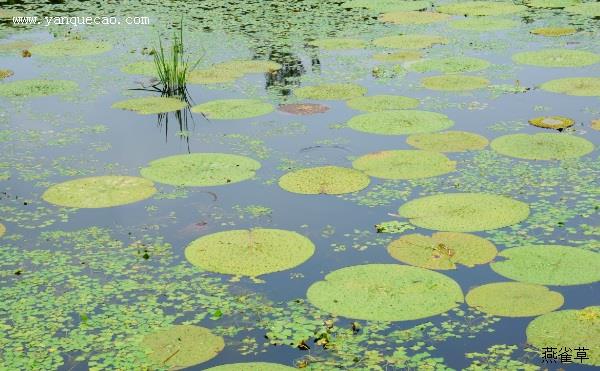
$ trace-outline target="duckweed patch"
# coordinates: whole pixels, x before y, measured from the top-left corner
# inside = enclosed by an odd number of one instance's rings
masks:
[[[301,87],[294,90],[294,95],[300,98],[306,99],[323,100],[345,100],[362,96],[367,93],[367,89],[359,85],[350,83],[333,83],[329,84],[325,84]]]
[[[434,12],[412,11],[397,11],[386,13],[381,15],[379,19],[384,22],[395,24],[426,24],[444,21],[450,18],[450,15]]]
[[[514,134],[502,136],[495,139],[491,142],[491,148],[501,154],[512,157],[533,160],[561,160],[580,157],[586,155],[594,150],[594,145],[586,139],[577,136],[555,133],[537,133],[532,135],[526,134]]]
[[[412,63],[407,67],[411,70],[419,72],[424,72],[435,71],[445,73],[456,73],[480,71],[489,67],[490,63],[487,61],[479,58],[469,57],[448,57],[446,58],[438,58],[426,59]]]
[[[323,49],[328,50],[333,50],[356,49],[361,49],[365,47],[367,43],[363,40],[350,38],[326,38],[322,39],[318,39],[310,42],[310,45],[316,46]]]
[[[181,110],[187,106],[187,103],[176,98],[162,97],[156,97],[153,96],[149,97],[135,98],[113,103],[112,108],[132,111],[143,115],[147,115],[170,112]]]
[[[109,43],[100,41],[82,40],[73,39],[71,40],[59,40],[48,43],[35,45],[29,49],[33,55],[40,55],[48,57],[75,57],[96,55],[104,53],[112,49],[112,47]]]
[[[370,178],[362,172],[349,168],[334,166],[324,166],[322,167],[308,168],[290,172],[282,176],[279,180],[279,186],[285,190],[290,192],[304,194],[341,194],[355,192],[366,188],[370,182]]]
[[[351,118],[347,123],[348,127],[358,131],[382,135],[400,135],[432,132],[446,129],[454,125],[454,122],[445,115],[435,112],[412,110],[397,110],[395,111],[389,111],[375,112],[358,115]]]
[[[265,115],[274,111],[274,107],[270,104],[257,99],[222,99],[203,103],[192,107],[192,112],[201,113],[210,119],[226,120],[250,118]]]
[[[449,159],[444,155],[440,153],[420,150],[391,150],[387,151],[382,151],[366,154],[353,161],[352,166],[356,169],[362,171],[371,176],[386,179],[414,179],[432,177],[448,173],[456,170],[456,162]]]
[[[562,49],[544,49],[544,50],[516,53],[512,58],[516,63],[545,67],[579,67],[591,65],[600,62],[600,55],[590,52],[578,50]]]
[[[419,34],[409,34],[405,35],[389,36],[378,38],[373,40],[373,44],[380,47],[402,49],[425,49],[437,44],[446,44],[450,41],[444,37],[435,35]]]
[[[439,76],[434,76],[423,78],[421,81],[422,85],[427,89],[443,91],[467,91],[485,88],[490,84],[489,80],[481,77],[461,75],[441,75]]]
[[[444,13],[455,15],[474,16],[491,16],[511,14],[520,12],[526,9],[526,7],[521,5],[516,5],[511,2],[478,1],[468,1],[466,2],[461,2],[443,5],[436,7],[437,11]]]
[[[531,125],[543,128],[554,129],[564,129],[573,126],[575,122],[571,119],[566,117],[560,116],[541,116],[543,117],[538,117],[530,119],[529,122]]]
[[[373,112],[389,110],[412,109],[417,107],[420,103],[417,99],[408,97],[391,95],[378,95],[374,96],[359,97],[351,99],[346,102],[348,106],[353,109],[370,112]]]
[[[600,96],[600,77],[575,77],[573,78],[563,78],[549,81],[540,85],[541,89],[552,92],[576,96]]]
[[[21,80],[0,84],[0,96],[15,98],[23,98],[47,96],[68,94],[78,89],[78,84],[73,81],[65,80],[44,80],[36,79],[34,80]]]
[[[536,35],[551,37],[557,37],[571,35],[577,33],[577,29],[570,27],[544,27],[540,28],[533,29],[529,32]]]
[[[478,134],[461,131],[445,131],[447,132],[433,133],[411,134],[407,139],[407,143],[412,146],[423,150],[441,152],[460,152],[484,149],[488,145],[489,141],[484,137]]]

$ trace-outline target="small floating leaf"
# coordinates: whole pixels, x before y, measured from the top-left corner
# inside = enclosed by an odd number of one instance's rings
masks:
[[[5,226],[4,225],[0,223],[0,237],[1,237],[5,234],[6,230]]]
[[[407,139],[407,143],[410,145],[423,150],[441,152],[461,152],[473,150],[480,150],[485,148],[489,143],[486,137],[473,133],[460,131],[445,131],[447,132],[433,133],[411,134]]]
[[[118,102],[112,105],[112,108],[133,111],[139,114],[145,115],[154,114],[177,111],[184,108],[188,105],[179,99],[166,97],[156,97],[152,96],[150,97],[134,98]]]
[[[298,170],[290,172],[282,176],[279,180],[280,187],[290,192],[304,194],[341,194],[355,192],[366,188],[370,182],[370,178],[362,172],[349,168],[333,166],[323,166]]]
[[[409,97],[390,95],[377,95],[375,96],[370,96],[354,98],[347,101],[347,104],[350,108],[363,111],[373,112],[389,110],[409,109],[416,108],[419,104],[419,100]]]
[[[449,159],[444,155],[436,152],[417,150],[389,150],[370,153],[362,156],[354,160],[352,164],[354,168],[374,177],[386,179],[416,179],[437,176],[456,170],[456,162]]]
[[[206,102],[192,107],[192,112],[201,113],[210,119],[228,120],[237,119],[241,119],[261,116],[269,113],[273,111],[274,107],[270,104],[257,99],[223,99]]]
[[[367,89],[359,85],[350,83],[333,83],[331,84],[326,84],[301,87],[294,90],[294,94],[299,98],[319,100],[345,100],[361,96],[367,93]]]
[[[435,112],[412,110],[397,110],[395,111],[387,111],[368,113],[355,116],[350,119],[347,124],[352,129],[364,132],[382,135],[399,135],[430,132],[443,130],[453,126],[454,122],[445,115]]]
[[[491,147],[497,152],[507,156],[531,160],[560,160],[580,157],[593,151],[594,145],[586,139],[575,136],[556,133],[538,133],[533,135],[525,134],[514,134],[502,136],[495,139],[491,142]]]

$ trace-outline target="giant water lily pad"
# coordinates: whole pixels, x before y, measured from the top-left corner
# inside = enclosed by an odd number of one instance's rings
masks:
[[[567,27],[544,27],[540,28],[537,28],[530,31],[532,34],[544,36],[555,37],[571,35],[577,32],[577,28]]]
[[[100,41],[80,40],[72,39],[74,40],[61,40],[33,46],[29,49],[33,55],[39,55],[51,57],[62,57],[85,56],[100,54],[108,51],[112,49],[112,47],[109,43]]]
[[[22,80],[5,83],[0,84],[0,96],[7,97],[23,97],[21,98],[59,95],[66,94],[76,90],[78,88],[78,84],[72,81],[66,80],[39,80]]]
[[[265,60],[233,60],[229,61],[223,62],[217,64],[212,67],[219,70],[239,71],[237,72],[244,74],[259,73],[263,73],[272,72],[278,70],[282,67],[279,63],[273,61]]]
[[[397,52],[389,53],[379,53],[374,55],[372,59],[383,62],[402,62],[419,60],[423,54],[421,51],[411,50],[402,50]]]
[[[154,77],[158,76],[157,68],[154,62],[150,61],[139,61],[128,64],[121,68],[121,71],[128,74],[150,76]]]
[[[177,111],[186,107],[187,103],[176,98],[162,97],[143,97],[139,98],[134,98],[118,102],[112,105],[112,108],[133,111],[137,113],[145,115],[154,114]]]
[[[525,2],[528,6],[536,8],[549,8],[553,9],[558,8],[562,8],[580,3],[582,0],[526,0]]]
[[[531,160],[560,160],[580,157],[589,153],[594,150],[594,145],[586,139],[571,135],[556,133],[539,133],[531,135],[525,134],[514,134],[502,136],[495,139],[491,142],[491,147],[497,152],[507,156]]]
[[[361,96],[367,93],[367,89],[359,85],[351,83],[332,83],[330,84],[325,84],[301,87],[294,90],[294,94],[299,98],[319,100],[345,100]]]
[[[0,223],[0,237],[1,237],[5,234],[6,230],[5,226],[4,225]]]
[[[372,43],[377,46],[389,48],[406,49],[423,49],[428,48],[436,44],[446,44],[450,41],[444,37],[435,35],[419,34],[408,34],[406,35],[388,36],[375,39]]]
[[[387,111],[368,113],[355,116],[350,119],[347,124],[352,129],[364,132],[383,135],[398,135],[419,133],[432,132],[447,129],[455,123],[445,115],[435,112],[412,110],[397,110],[395,111]]]
[[[274,107],[270,104],[257,99],[223,99],[206,102],[192,107],[192,112],[201,113],[210,119],[218,119],[223,120],[240,119],[256,117],[264,115],[273,111]]]
[[[341,194],[355,192],[366,188],[370,182],[370,178],[362,172],[349,168],[333,166],[323,166],[298,170],[290,172],[282,176],[279,180],[280,187],[290,192],[304,194]]]
[[[527,342],[537,348],[554,347],[558,349],[572,349],[576,347],[584,347],[589,350],[585,352],[588,359],[582,362],[588,365],[600,366],[600,306],[591,306],[580,310],[570,309],[548,313],[536,318],[528,324],[526,331]]]
[[[545,50],[530,51],[518,53],[513,55],[512,58],[516,63],[531,65],[546,67],[578,67],[591,65],[600,62],[600,55],[590,52],[578,50],[562,49],[543,49]]]
[[[566,11],[572,13],[583,15],[589,17],[600,17],[600,3],[596,2],[589,2],[570,6],[565,8]]]
[[[193,84],[213,84],[226,83],[234,81],[244,75],[241,71],[229,69],[225,69],[214,67],[203,69],[197,69],[190,71],[187,77],[187,82]]]
[[[207,371],[254,371],[258,370],[263,371],[290,371],[297,370],[297,368],[294,368],[280,364],[263,362],[248,362],[246,363],[241,363],[227,364],[221,365],[204,370]]]
[[[600,96],[600,77],[576,77],[574,78],[565,78],[548,81],[540,86],[541,89],[552,92],[576,96]]]
[[[437,269],[441,270],[456,269],[459,264],[469,267],[490,262],[496,256],[497,252],[496,248],[493,243],[483,238],[470,234],[455,232],[434,232],[431,237],[419,234],[409,234],[401,236],[400,238],[391,242],[388,246],[388,251],[392,257],[402,262],[412,265],[430,269]]]
[[[283,271],[298,266],[307,260],[313,255],[315,248],[314,244],[307,238],[295,232],[277,229],[258,229],[246,230],[233,230],[215,233],[200,238],[192,242],[185,250],[186,260],[204,270],[219,273],[253,277],[274,272]]]
[[[519,26],[519,22],[510,19],[491,17],[468,17],[470,18],[455,20],[450,23],[450,27],[457,29],[471,31],[480,32],[495,31],[515,28]]]
[[[170,369],[181,369],[205,362],[213,358],[222,351],[225,345],[223,338],[214,334],[207,328],[191,325],[176,325],[169,328],[154,332],[147,335],[143,338],[141,345],[149,351],[149,357],[157,364]]]
[[[363,40],[350,38],[325,38],[323,39],[318,39],[310,42],[310,45],[316,46],[322,49],[331,50],[356,49],[360,49],[365,47],[367,43]]]
[[[440,12],[454,15],[477,16],[489,16],[510,14],[519,12],[524,10],[527,8],[520,5],[516,5],[511,2],[481,1],[466,1],[438,6],[436,9]]]
[[[409,11],[426,9],[431,5],[431,1],[413,0],[415,1],[399,0],[351,0],[342,4],[342,7],[347,8],[365,8],[380,12],[401,11]]]
[[[563,296],[558,292],[549,290],[546,286],[517,282],[499,282],[487,284],[471,289],[467,294],[465,298],[468,305],[474,307],[478,310],[491,315],[509,317],[523,317],[536,316],[553,311],[561,307],[564,302]]]
[[[487,61],[479,58],[459,56],[460,57],[435,58],[418,61],[409,65],[408,69],[419,72],[424,72],[435,71],[445,73],[449,73],[470,72],[482,70],[488,68],[491,64]]]
[[[486,147],[489,142],[486,138],[478,134],[461,131],[446,131],[448,132],[414,134],[409,136],[406,142],[410,145],[423,150],[441,152],[461,152],[473,150],[480,150]]]
[[[42,198],[47,202],[61,206],[79,208],[101,208],[110,207],[128,204],[140,201],[148,198],[155,194],[156,190],[153,183],[149,180],[140,177],[122,176],[99,176],[76,179],[57,184],[50,187],[43,193]]]
[[[409,109],[416,108],[419,104],[419,100],[414,98],[392,95],[377,95],[375,96],[370,96],[354,98],[347,101],[347,104],[350,108],[363,111],[373,112],[389,110]]]
[[[443,21],[449,19],[450,15],[434,12],[412,11],[397,11],[383,14],[380,16],[380,20],[384,22],[396,24],[426,24]]]
[[[421,79],[423,87],[433,90],[446,91],[467,91],[484,88],[488,86],[490,82],[486,79],[481,77],[475,76],[457,75],[452,74],[448,75],[432,76]]]
[[[491,264],[491,268],[500,275],[517,281],[547,285],[575,285],[591,283],[600,281],[600,253],[593,252],[568,246],[556,245],[531,245],[506,249],[499,253],[499,258],[504,256],[505,260],[497,261]]]
[[[150,162],[148,166],[140,170],[141,175],[156,182],[179,186],[215,186],[239,182],[254,177],[255,173],[261,166],[259,162],[247,157],[237,155],[221,153],[194,153],[190,154],[178,155],[161,158]]]
[[[390,150],[371,153],[362,156],[353,161],[353,168],[360,170],[371,176],[386,179],[416,179],[437,176],[456,170],[456,162],[449,159],[444,155],[436,152],[417,150]]]
[[[526,203],[503,196],[483,193],[449,193],[429,196],[415,199],[406,203],[399,208],[398,212],[402,217],[409,218],[411,223],[422,228],[445,231],[465,232],[490,230],[512,225],[526,219],[529,215],[529,207]]]
[[[573,126],[575,122],[571,119],[566,117],[560,116],[541,116],[543,117],[538,117],[530,119],[529,122],[531,124],[538,127],[552,129],[562,129],[567,128]]]
[[[307,292],[307,298],[314,305],[320,309],[336,315],[358,319],[381,321],[395,321],[414,320],[428,317],[443,313],[455,307],[464,300],[462,291],[457,282],[440,273],[417,267],[393,264],[368,264],[343,268],[332,272],[325,276],[325,280],[312,283]]]

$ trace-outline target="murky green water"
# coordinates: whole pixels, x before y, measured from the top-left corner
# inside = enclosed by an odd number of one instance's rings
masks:
[[[226,364],[256,361],[242,369],[276,370],[285,368],[383,370],[490,370],[591,369],[600,364],[599,274],[600,270],[600,131],[600,60],[598,3],[574,1],[482,2],[465,7],[457,1],[301,1],[124,3],[8,1],[0,3],[0,277],[0,370],[168,369],[187,366],[201,370]],[[112,106],[127,99],[161,95],[139,89],[154,85],[151,49],[168,40],[182,19],[187,52],[192,60],[200,59],[195,78],[189,78],[189,109],[165,114],[142,114]],[[48,16],[114,16],[121,25],[45,25]],[[40,25],[13,25],[14,16],[38,16]],[[149,25],[126,25],[126,17],[150,17]],[[156,110],[154,101],[141,110]],[[548,29],[563,36],[544,36]]]

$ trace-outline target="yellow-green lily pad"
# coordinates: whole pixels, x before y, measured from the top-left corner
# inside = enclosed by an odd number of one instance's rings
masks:
[[[482,285],[472,289],[468,292],[465,298],[468,305],[475,308],[480,311],[494,316],[513,317],[525,317],[536,316],[553,311],[561,307],[564,302],[564,298],[559,292],[553,291],[544,286],[533,284],[517,282],[499,282]]]
[[[36,79],[34,80],[19,80],[0,84],[0,97],[22,98],[48,96],[66,94],[74,91],[78,88],[78,84],[73,81],[65,80],[46,80]]]
[[[465,2],[461,2],[441,5],[436,8],[439,12],[455,15],[474,16],[490,16],[512,14],[526,10],[526,7],[521,5],[516,5],[511,2],[481,1],[467,1]]]
[[[163,97],[156,97],[153,96],[149,97],[145,97],[129,99],[112,104],[112,108],[126,110],[135,112],[139,114],[145,115],[163,113],[177,111],[186,107],[187,103],[177,98]]]
[[[529,122],[531,124],[538,127],[552,129],[562,129],[567,128],[573,126],[575,122],[571,119],[566,117],[560,116],[541,116],[543,117],[538,117],[530,119]]]
[[[232,230],[215,233],[201,237],[189,244],[185,250],[185,257],[192,264],[206,271],[242,276],[254,277],[270,273],[287,270],[300,265],[311,257],[315,250],[314,244],[307,238],[295,232],[278,229],[266,229],[258,228],[247,230]]]
[[[495,139],[491,142],[492,149],[501,154],[512,157],[533,160],[561,160],[580,157],[586,155],[594,150],[594,145],[586,139],[571,135],[556,133],[537,133],[532,135],[526,134],[514,134],[502,136]]]
[[[112,49],[112,47],[109,43],[100,41],[80,40],[72,39],[74,40],[60,40],[33,46],[29,49],[33,55],[39,55],[51,57],[62,57],[85,56],[101,54],[106,52]]]
[[[495,245],[486,239],[475,235],[465,233],[453,232],[436,232],[431,235],[431,237],[416,233],[404,235],[390,243],[387,248],[390,255],[394,258],[404,263],[429,269],[441,270],[456,269],[458,264],[473,268],[476,265],[485,264],[493,260],[497,253]]]
[[[78,208],[103,208],[117,206],[134,203],[148,198],[155,194],[156,190],[153,183],[149,180],[140,177],[124,176],[100,176],[96,177],[89,177],[72,180],[57,184],[50,187],[43,193],[42,198],[47,202],[60,206]]]
[[[540,88],[547,91],[569,95],[578,96],[600,96],[600,77],[577,77],[573,78],[565,78],[552,80],[542,84]]]
[[[565,11],[572,13],[577,14],[583,15],[589,17],[600,17],[600,3],[596,2],[586,2],[588,3],[583,3],[571,6],[565,8]]]
[[[430,1],[415,0],[411,1],[403,0],[351,0],[342,4],[342,8],[367,8],[379,12],[402,11],[422,10],[427,8],[432,5]]]
[[[460,57],[435,58],[427,59],[415,62],[408,65],[408,69],[419,72],[426,72],[435,71],[445,73],[456,73],[480,71],[489,67],[490,63],[487,61],[479,58],[459,56]]]
[[[460,152],[483,149],[488,145],[489,141],[481,135],[469,132],[459,131],[445,131],[447,132],[414,134],[409,136],[407,139],[407,143],[412,146],[423,150],[441,152]]]
[[[332,83],[330,84],[325,84],[301,87],[294,90],[294,95],[300,98],[318,100],[346,100],[362,96],[368,92],[366,88],[356,84],[350,83]]]
[[[456,170],[456,162],[449,159],[443,154],[436,152],[417,150],[390,150],[371,153],[362,156],[354,160],[352,164],[354,168],[374,177],[386,179],[415,179],[432,177],[448,173]]]
[[[466,232],[480,231],[497,229],[518,223],[526,219],[529,215],[530,209],[526,203],[504,196],[482,193],[450,193],[423,197],[412,200],[402,205],[398,211],[399,215],[409,219],[412,224],[423,228],[443,231]]]
[[[272,72],[278,70],[282,67],[279,63],[273,61],[265,60],[229,60],[231,61],[222,62],[215,65],[212,67],[220,70],[231,71],[236,71],[243,74],[262,73]]]
[[[373,56],[373,59],[383,62],[402,62],[419,60],[422,56],[423,52],[415,50],[402,50],[397,52],[387,53],[378,53]]]
[[[450,22],[450,27],[461,30],[480,32],[495,31],[515,28],[519,26],[519,22],[509,19],[493,17],[468,17],[468,18],[456,20]]]
[[[536,8],[549,8],[551,9],[562,8],[580,3],[582,0],[526,0],[525,2],[528,6]]]
[[[11,76],[15,74],[14,73],[12,70],[6,69],[0,69],[0,80],[2,80]]]
[[[192,107],[192,112],[201,113],[210,119],[226,120],[250,118],[264,115],[274,111],[274,106],[270,104],[257,99],[222,99],[206,102]]]
[[[408,34],[406,35],[388,36],[375,39],[372,44],[380,47],[402,49],[425,49],[437,44],[446,44],[450,41],[444,37],[435,35],[419,34]]]
[[[394,111],[385,111],[368,113],[355,116],[350,119],[347,124],[351,128],[358,131],[382,135],[401,135],[408,134],[432,132],[447,129],[455,123],[445,115],[435,112],[412,110],[396,110]]]
[[[506,259],[491,263],[491,268],[497,273],[503,276],[516,281],[546,285],[554,285],[561,286],[587,284],[600,281],[600,253],[594,252],[573,247],[558,245],[529,245],[503,250],[497,255]]]
[[[139,61],[128,64],[121,68],[121,71],[128,74],[150,76],[154,77],[158,76],[157,68],[154,62],[150,61]]]
[[[295,193],[304,194],[341,194],[355,192],[366,188],[370,182],[370,178],[362,172],[349,168],[334,166],[324,166],[298,170],[290,172],[282,176],[279,180],[279,186],[285,190]]]
[[[577,28],[568,27],[544,27],[540,28],[532,29],[530,33],[543,36],[554,37],[565,36],[574,34],[577,32]]]
[[[0,237],[1,237],[5,234],[6,230],[6,227],[2,224],[0,222]]]
[[[446,20],[450,18],[450,15],[435,12],[415,11],[396,11],[382,14],[379,19],[384,22],[395,24],[426,24],[438,22]]]
[[[323,39],[318,39],[310,42],[309,44],[318,47],[322,49],[331,50],[358,49],[365,48],[366,42],[360,39],[346,38],[325,38]]]
[[[600,62],[600,55],[590,52],[578,50],[562,49],[543,49],[545,50],[530,51],[518,53],[512,56],[513,61],[522,64],[546,67],[579,67],[591,65]]]
[[[193,84],[213,84],[226,83],[234,81],[244,75],[241,71],[228,69],[223,69],[217,68],[213,66],[205,69],[198,69],[190,71],[187,77],[187,82]]]
[[[213,358],[222,351],[225,345],[223,338],[214,334],[207,328],[191,325],[176,325],[169,328],[157,331],[144,336],[141,345],[150,352],[149,356],[156,364],[171,370],[176,369],[181,369],[196,365],[207,361]]]
[[[215,186],[240,182],[254,177],[256,171],[262,166],[259,162],[244,156],[222,153],[194,153],[164,157],[150,162],[148,166],[141,169],[140,172],[142,176],[157,182],[167,184],[179,186]]]
[[[464,300],[462,290],[456,281],[440,273],[417,267],[394,264],[367,264],[348,267],[336,270],[326,275],[324,280],[313,283],[307,291],[307,298],[314,305],[320,309],[335,315],[357,319],[380,321],[399,321],[414,320],[429,317],[443,313],[455,307]]]
[[[258,371],[256,370],[265,371],[289,371],[298,370],[295,368],[275,363],[259,362],[249,362],[245,363],[240,363],[226,364],[212,367],[204,371]]]
[[[411,109],[416,107],[421,103],[417,99],[408,97],[392,95],[377,95],[371,96],[359,97],[348,100],[347,103],[348,107],[358,110],[370,112],[375,112],[389,110]]]
[[[448,74],[449,75],[443,75],[426,77],[421,80],[423,86],[428,89],[442,91],[467,91],[485,88],[490,84],[489,80],[476,76],[472,76]]]

